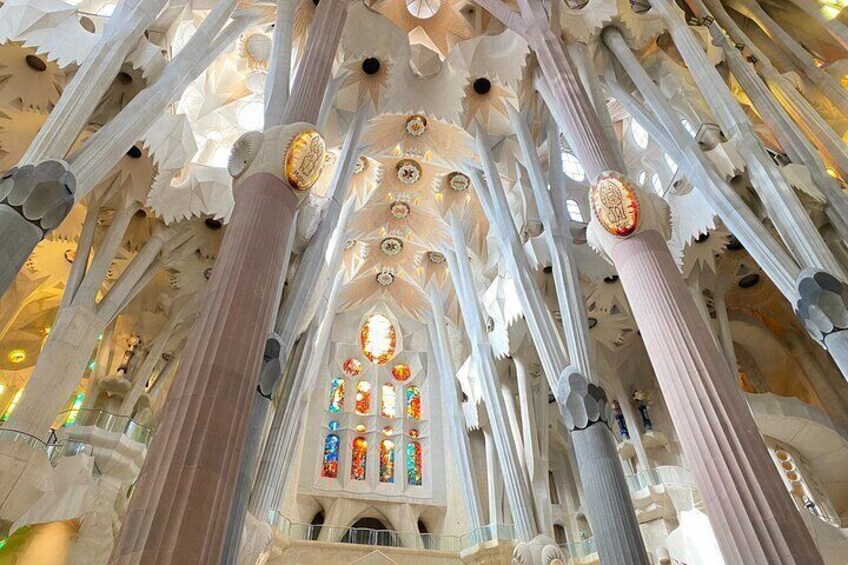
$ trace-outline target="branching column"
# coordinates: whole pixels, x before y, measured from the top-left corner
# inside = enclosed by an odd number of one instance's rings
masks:
[[[297,206],[320,173],[313,163],[324,163],[324,143],[309,124],[295,121],[317,119],[317,109],[303,99],[323,90],[338,43],[323,35],[322,23],[343,21],[348,4],[342,0],[324,0],[319,7],[311,31],[314,55],[300,69],[298,84],[283,119],[292,125],[271,127],[264,132],[260,150],[248,157],[235,185],[236,202],[198,319],[186,345],[177,378],[167,400],[158,434],[148,455],[119,540],[111,559],[113,563],[158,563],[189,562],[216,563],[220,559],[243,450],[246,429],[266,338],[282,291],[281,275],[288,260],[288,241]]]
[[[558,290],[558,296],[576,291],[575,296],[567,297],[563,306],[566,335],[576,357],[586,368],[573,364],[569,366],[552,318],[532,277],[530,267],[508,207],[506,195],[492,155],[482,131],[478,128],[477,147],[486,175],[486,183],[475,174],[478,193],[491,227],[496,233],[509,270],[516,284],[523,311],[538,352],[543,362],[550,387],[563,411],[568,410],[566,397],[575,402],[582,398],[596,406],[598,401],[588,396],[591,390],[602,396],[604,406],[607,398],[600,387],[588,383],[584,371],[592,369],[587,319],[577,300],[582,301],[576,269],[572,271],[555,246],[552,252],[557,281],[564,286]],[[577,464],[583,484],[589,517],[597,540],[600,559],[614,563],[649,564],[648,559],[615,444],[604,416],[598,416],[569,427]],[[541,212],[551,221],[549,211],[541,211],[551,202],[544,200],[537,202]],[[545,229],[557,229],[553,224],[547,223]],[[571,276],[566,288],[565,273]]]
[[[491,426],[494,443],[504,480],[507,496],[518,536],[522,541],[529,541],[540,533],[535,521],[530,491],[519,463],[518,455],[512,441],[503,400],[493,359],[493,352],[487,336],[467,255],[467,248],[461,220],[451,212],[450,223],[454,252],[449,249],[445,250],[456,289],[466,329],[472,344],[472,349]],[[490,500],[490,510],[495,501]]]
[[[429,288],[429,297],[433,319],[429,326],[431,344],[439,372],[439,380],[442,398],[445,403],[449,426],[448,432],[452,437],[450,441],[454,448],[454,456],[459,469],[460,485],[469,531],[476,531],[483,525],[482,512],[469,440],[465,427],[465,422],[457,392],[454,366],[445,325],[444,309],[440,293],[432,283]]]
[[[573,145],[573,149],[592,180],[593,217],[589,229],[595,244],[603,248],[615,264],[648,351],[685,454],[695,476],[727,563],[822,564],[819,554],[781,480],[723,356],[717,348],[684,283],[660,230],[665,230],[662,204],[614,172],[622,169],[570,61],[548,23],[541,4],[533,0],[519,0],[521,14],[503,14],[511,9],[496,0],[481,0],[484,6],[492,5],[502,19],[524,36],[536,54],[557,106],[554,114]],[[626,199],[636,204],[637,217],[632,206],[618,208]],[[665,0],[653,0],[653,6],[664,5]]]

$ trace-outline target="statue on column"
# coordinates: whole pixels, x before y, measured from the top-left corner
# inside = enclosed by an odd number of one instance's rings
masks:
[[[642,420],[643,431],[648,432],[652,430],[652,422],[648,415],[648,410],[649,396],[647,392],[642,390],[637,390],[633,392],[632,399],[636,408],[640,415]]]
[[[614,399],[611,404],[614,417],[620,436],[623,440],[630,440],[630,435],[625,418],[618,401]]]

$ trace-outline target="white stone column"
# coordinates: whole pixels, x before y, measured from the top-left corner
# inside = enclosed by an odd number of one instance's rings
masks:
[[[821,156],[813,145],[799,130],[785,109],[771,93],[767,84],[758,76],[753,64],[745,58],[736,45],[731,45],[730,41],[709,13],[715,15],[737,44],[745,45],[765,75],[774,80],[782,79],[777,70],[773,68],[767,57],[758,49],[720,4],[709,0],[710,10],[699,0],[687,0],[690,7],[708,29],[715,44],[723,49],[729,67],[769,129],[784,148],[791,159],[806,166],[812,178],[828,202],[827,215],[844,240],[848,243],[848,199],[836,180],[829,176]],[[779,84],[785,89],[795,87],[783,80]]]
[[[607,81],[607,89],[623,106],[675,160],[688,177],[694,179],[705,179],[704,184],[698,186],[704,197],[729,229],[736,236],[775,285],[788,300],[794,300],[794,282],[801,270],[795,261],[757,218],[736,192],[719,176],[701,153],[700,149],[688,133],[683,137],[672,140],[665,128],[665,121],[649,112],[628,92],[616,83]]]
[[[692,182],[698,186],[711,204],[719,204],[716,208],[728,226],[758,261],[764,259],[763,269],[768,269],[767,255],[777,257],[777,246],[770,242],[771,236],[737,195],[733,200],[714,197],[712,188],[722,189],[722,197],[733,191],[725,188],[726,184],[713,173],[706,157],[702,151],[696,149],[693,141],[681,123],[679,117],[670,110],[668,102],[636,58],[619,31],[614,28],[606,28],[603,33],[603,41],[619,61],[644,97],[647,104],[679,148],[692,174]],[[797,260],[805,266],[814,266],[827,269],[843,277],[841,266],[827,247],[793,189],[786,181],[774,163],[767,157],[769,161],[768,167],[773,176],[759,178],[758,186],[763,193],[763,201],[775,225],[786,243],[792,250]],[[757,181],[758,164],[746,159],[753,179]],[[751,152],[739,146],[739,151],[744,155]],[[750,248],[747,240],[757,239]],[[765,245],[770,245],[768,250],[759,250]],[[728,89],[722,80],[720,88]],[[747,234],[754,230],[753,238]],[[730,215],[734,212],[738,220]],[[759,144],[758,139],[751,142]]]
[[[459,468],[460,487],[469,531],[475,531],[484,525],[483,516],[469,440],[465,427],[465,422],[457,392],[454,364],[451,356],[448,337],[445,327],[444,309],[440,293],[432,283],[428,290],[433,320],[428,325],[431,345],[439,372],[439,381],[442,399],[445,404],[449,428],[445,440],[452,445],[455,459]]]
[[[605,400],[603,389],[588,383],[580,370],[573,365],[569,366],[552,318],[531,275],[531,270],[508,206],[506,195],[490,149],[482,129],[478,126],[477,147],[486,175],[486,183],[475,172],[471,172],[482,206],[497,237],[508,268],[515,282],[526,320],[547,373],[548,381],[562,411],[568,410],[566,398],[581,399],[595,390]],[[615,562],[649,563],[620,462],[604,415],[569,427],[589,508],[589,513],[597,538],[601,558]],[[585,318],[573,322],[579,326],[566,325],[566,331],[575,347],[582,347],[581,356],[591,370],[591,353],[588,343],[588,323]],[[567,299],[566,309],[583,311],[574,304],[582,299],[575,269],[570,275],[572,285],[576,285],[577,292]],[[562,263],[557,263],[560,272],[564,271]],[[575,292],[564,287],[563,293]],[[584,332],[580,337],[576,335],[582,328]],[[583,378],[582,388],[577,382]]]
[[[460,219],[451,212],[450,223],[454,251],[447,248],[445,255],[450,264],[451,277],[456,287],[465,326],[470,340],[485,404],[491,426],[491,431],[506,489],[506,493],[519,539],[529,541],[539,533],[532,507],[532,498],[519,463],[518,456],[509,431],[506,412],[494,363],[492,349],[487,337],[467,254],[467,247]]]

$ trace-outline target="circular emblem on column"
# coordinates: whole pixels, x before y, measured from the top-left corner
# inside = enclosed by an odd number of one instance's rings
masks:
[[[299,191],[305,191],[311,188],[317,181],[325,164],[326,146],[322,136],[316,130],[304,130],[293,138],[286,152],[284,168],[285,178],[292,188]]]
[[[617,173],[607,172],[599,176],[592,187],[590,195],[591,204],[595,215],[599,222],[610,234],[621,237],[626,237],[632,235],[638,226],[640,212],[638,199],[634,190],[624,178]]]

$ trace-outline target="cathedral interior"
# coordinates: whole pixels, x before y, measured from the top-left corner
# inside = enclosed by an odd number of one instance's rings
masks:
[[[848,545],[848,0],[0,0],[0,565],[287,565],[847,565]]]

